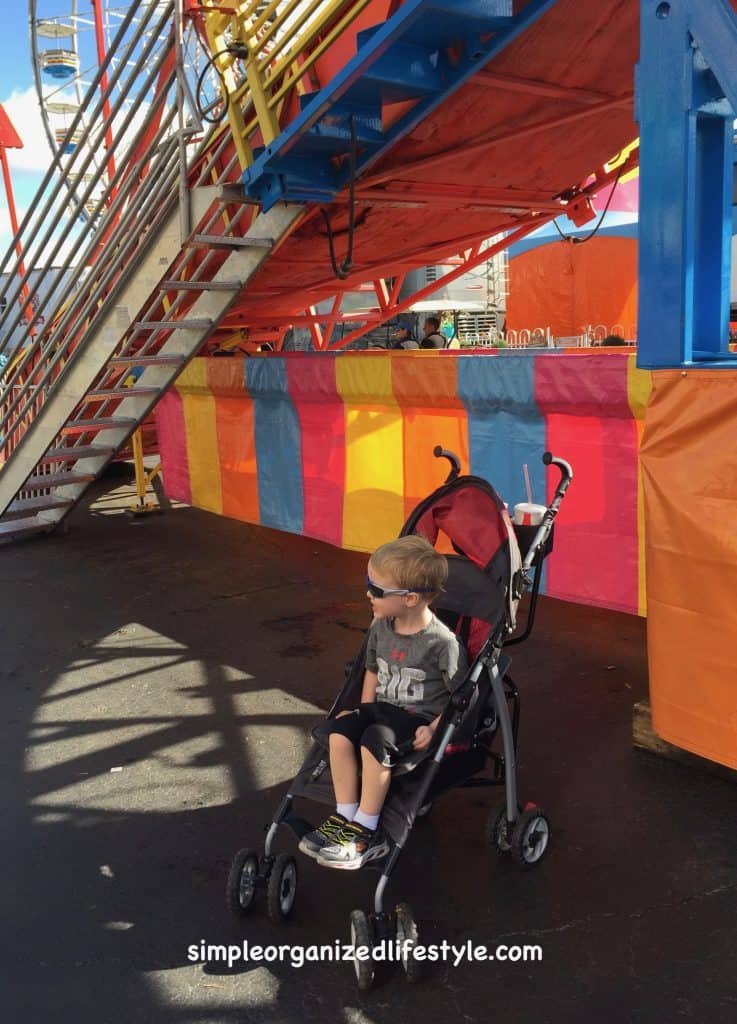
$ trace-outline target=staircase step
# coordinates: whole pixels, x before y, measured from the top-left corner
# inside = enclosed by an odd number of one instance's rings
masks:
[[[39,474],[29,477],[23,486],[22,490],[38,490],[50,488],[68,486],[87,483],[95,480],[95,474],[68,472],[59,472],[51,474]]]
[[[11,520],[7,522],[0,522],[0,541],[5,540],[10,540],[18,538],[48,531],[51,525],[47,524],[42,524],[35,516],[27,519],[15,520]]]
[[[65,509],[71,507],[75,502],[71,499],[58,498],[51,496],[41,496],[41,497],[17,500],[11,503],[2,517],[3,521],[23,518],[30,514],[57,509]]]
[[[190,244],[197,247],[206,247],[216,249],[229,249],[248,248],[271,249],[274,245],[274,240],[267,238],[224,236],[200,234],[195,234]]]
[[[92,402],[116,398],[125,399],[129,398],[150,396],[160,394],[162,389],[154,386],[134,386],[130,387],[105,389],[97,389],[89,392],[83,397],[82,401],[87,402]]]
[[[73,420],[66,423],[61,432],[64,435],[75,434],[111,429],[126,429],[136,427],[139,421],[133,418],[117,417],[101,417],[96,418]]]
[[[169,290],[198,291],[230,291],[235,292],[240,290],[243,286],[243,282],[238,280],[208,281],[188,281],[166,280],[162,282],[161,289]]]
[[[71,462],[88,458],[107,457],[115,452],[115,448],[111,446],[93,445],[82,445],[61,447],[49,450],[45,456],[40,460],[39,465],[44,465],[60,461]]]
[[[138,356],[134,355],[128,356],[115,357],[109,360],[108,366],[137,366],[146,367],[153,366],[180,365],[184,362],[186,357],[181,354],[171,354],[173,355],[151,356]],[[147,324],[140,324],[137,326],[151,326]]]
[[[427,48],[396,40],[366,71],[348,90],[341,100],[362,98],[367,101],[376,98],[389,102],[399,101],[438,94],[443,89],[443,81],[433,54]]]
[[[205,330],[210,328],[214,322],[209,318],[194,319],[171,321],[173,320],[153,321],[140,321],[136,322],[135,327],[140,330],[159,330],[163,329],[182,330]],[[113,362],[120,360],[110,360]]]

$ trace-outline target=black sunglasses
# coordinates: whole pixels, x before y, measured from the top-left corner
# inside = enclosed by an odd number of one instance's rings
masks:
[[[394,589],[389,589],[383,588],[372,582],[367,574],[366,579],[367,589],[370,595],[378,599],[393,596],[404,596],[413,593],[433,593],[433,588]]]

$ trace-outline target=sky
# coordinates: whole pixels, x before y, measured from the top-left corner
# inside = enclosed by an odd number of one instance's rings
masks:
[[[28,4],[23,0],[10,0],[4,5],[2,29],[0,33],[0,100],[24,143],[24,150],[8,150],[16,204],[21,218],[36,193],[43,175],[48,168],[51,156],[42,123],[35,92],[28,34]],[[4,252],[11,239],[7,206],[4,189],[0,189],[0,249]],[[64,0],[60,0],[60,14],[64,11]]]

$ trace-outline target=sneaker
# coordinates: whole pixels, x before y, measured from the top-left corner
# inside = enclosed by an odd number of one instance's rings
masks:
[[[299,850],[309,856],[315,858],[324,847],[336,843],[339,839],[343,828],[349,824],[346,818],[336,812],[332,815],[316,829],[304,835],[298,845]]]
[[[389,851],[389,844],[382,834],[380,830],[371,831],[352,821],[342,829],[338,840],[329,845],[324,846],[317,855],[317,860],[320,865],[339,869],[354,870],[369,862],[386,856]]]

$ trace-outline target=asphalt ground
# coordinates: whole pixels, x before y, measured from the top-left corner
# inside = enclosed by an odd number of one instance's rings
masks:
[[[485,847],[484,822],[498,790],[453,790],[414,831],[390,885],[389,904],[407,899],[415,910],[422,944],[539,945],[543,962],[448,961],[431,964],[423,983],[410,987],[400,969],[381,968],[374,990],[360,994],[349,963],[293,962],[192,963],[187,956],[191,944],[275,944],[301,950],[347,940],[350,910],[371,908],[375,872],[330,872],[298,854],[299,884],[294,917],[282,927],[269,922],[262,899],[247,919],[235,922],[224,909],[225,878],[235,849],[263,845],[264,829],[306,751],[308,729],[332,702],[369,619],[363,588],[365,556],[185,508],[133,522],[123,512],[132,494],[120,477],[104,480],[91,507],[77,510],[68,533],[1,549],[2,619],[0,742],[2,808],[2,1021],[32,1023],[50,1020],[80,1024],[219,1024],[316,1020],[355,1024],[467,1021],[558,1022],[734,1021],[737,1016],[735,925],[737,918],[737,817],[731,783],[631,749],[631,707],[647,690],[645,622],[630,616],[542,599],[534,636],[514,651],[513,675],[523,695],[519,764],[520,796],[544,807],[554,828],[548,856],[536,870],[526,873]],[[286,833],[280,847],[294,853],[295,841]]]

